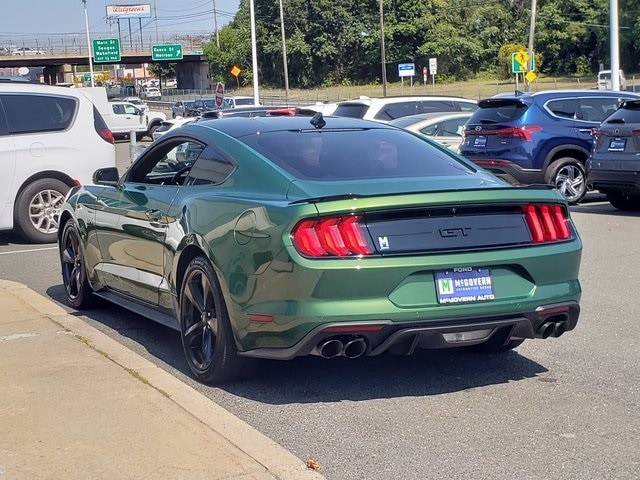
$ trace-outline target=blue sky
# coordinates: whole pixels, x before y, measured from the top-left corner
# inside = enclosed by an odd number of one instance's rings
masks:
[[[215,3],[219,28],[232,20],[238,8],[239,0],[148,0],[144,1],[118,0],[87,0],[87,14],[91,36],[104,36],[112,31],[117,33],[117,23],[110,27],[106,20],[106,5],[151,4],[151,11],[157,10],[157,31],[162,34],[195,34],[212,33],[214,24],[213,5]],[[84,6],[82,0],[2,0],[2,9],[0,16],[0,45],[7,43],[7,39],[30,39],[75,34],[86,34],[85,25]],[[154,18],[144,18],[142,22],[142,29],[145,35],[156,35],[156,24]],[[128,29],[128,20],[120,20],[121,29]],[[140,23],[135,19],[130,22],[135,29]]]

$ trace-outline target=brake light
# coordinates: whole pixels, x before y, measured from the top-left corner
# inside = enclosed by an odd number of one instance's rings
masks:
[[[358,216],[338,216],[324,218],[317,220],[303,220],[295,226],[291,235],[293,244],[298,251],[305,256],[314,257],[368,255],[374,252],[367,240],[366,234]]]
[[[532,141],[532,132],[542,131],[542,127],[537,125],[525,125],[520,127],[514,127],[504,128],[496,130],[495,134],[501,138],[518,138],[525,141]]]
[[[600,129],[596,128],[592,128],[590,131],[590,134],[595,140],[601,133]]]
[[[571,234],[568,217],[565,209],[559,205],[525,205],[522,208],[527,224],[532,235],[532,243],[547,243],[570,239]]]
[[[632,130],[631,134],[634,136],[640,136],[640,130]]]

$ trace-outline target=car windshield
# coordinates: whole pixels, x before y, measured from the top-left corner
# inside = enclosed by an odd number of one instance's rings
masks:
[[[427,141],[399,129],[348,129],[350,130],[291,131],[263,132],[240,139],[295,177],[326,181],[333,181],[384,178],[403,178],[468,175],[475,171],[458,157],[440,150]]]

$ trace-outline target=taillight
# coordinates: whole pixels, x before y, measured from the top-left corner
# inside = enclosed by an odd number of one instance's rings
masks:
[[[632,130],[631,134],[634,136],[640,136],[640,130]]]
[[[546,243],[570,239],[571,235],[568,217],[565,209],[559,205],[525,205],[522,208],[527,224],[532,235],[532,243]]]
[[[537,125],[525,125],[520,127],[512,127],[499,129],[495,131],[495,135],[501,138],[518,138],[525,141],[532,141],[532,132],[542,131],[542,127]]]
[[[315,220],[303,220],[295,226],[291,235],[293,244],[298,251],[305,256],[314,257],[368,255],[374,252],[367,239],[365,229],[360,223],[360,216],[340,216],[323,218]]]
[[[598,138],[601,133],[601,130],[597,128],[593,128],[590,130],[590,134],[594,139],[594,140]]]
[[[113,134],[107,125],[102,116],[99,112],[95,106],[93,106],[94,128],[95,130],[101,138],[109,143],[114,144],[115,140]]]

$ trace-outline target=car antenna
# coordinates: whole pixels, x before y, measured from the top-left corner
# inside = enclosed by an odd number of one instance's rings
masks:
[[[314,127],[319,129],[323,128],[326,124],[326,122],[323,118],[322,112],[316,112],[318,113],[314,114],[310,122]]]

